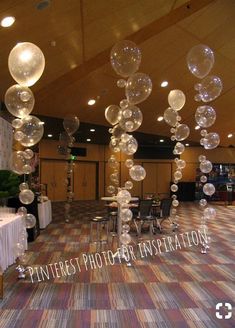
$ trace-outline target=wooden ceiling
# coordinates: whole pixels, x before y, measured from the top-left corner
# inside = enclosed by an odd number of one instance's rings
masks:
[[[199,141],[199,133],[195,129],[194,113],[198,104],[194,100],[194,85],[198,80],[189,73],[186,64],[186,55],[191,47],[199,43],[207,44],[214,50],[216,62],[212,72],[223,80],[224,88],[221,96],[212,103],[217,112],[217,123],[208,130],[219,132],[221,137],[221,145],[227,146],[235,143],[235,138],[227,139],[227,134],[235,131],[235,0],[229,0],[107,0],[47,0],[38,1],[26,0],[0,0],[0,19],[8,15],[16,16],[16,23],[11,28],[0,28],[1,45],[0,50],[0,70],[1,78],[0,91],[2,101],[6,91],[14,82],[8,71],[7,60],[10,51],[18,41],[33,42],[41,48],[46,58],[46,67],[42,77],[32,88],[36,99],[36,104],[33,113],[56,117],[63,117],[68,113],[76,114],[82,122],[107,125],[104,116],[104,109],[111,104],[118,104],[124,97],[124,90],[116,87],[118,77],[111,67],[109,60],[110,49],[119,39],[127,39],[135,41],[142,51],[142,60],[140,71],[149,74],[153,83],[153,91],[149,98],[139,106],[144,116],[144,121],[139,131],[152,134],[170,136],[169,127],[163,122],[157,122],[157,118],[168,107],[167,96],[171,89],[182,89],[186,95],[187,101],[181,113],[183,119],[191,128],[190,140]],[[95,106],[89,107],[86,102],[91,98],[97,98]],[[160,84],[164,79],[169,82],[168,88],[161,88]],[[46,2],[48,6],[41,10],[36,8]]]

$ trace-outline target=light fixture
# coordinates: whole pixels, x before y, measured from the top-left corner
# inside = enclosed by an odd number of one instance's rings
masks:
[[[89,132],[95,132],[95,129],[93,128],[89,130],[91,131]]]
[[[91,106],[95,104],[96,102],[96,100],[95,99],[91,99],[88,101],[88,105]]]
[[[46,135],[50,138],[54,136],[51,134]]]
[[[163,122],[164,117],[163,116],[159,116],[157,119],[157,121],[161,122],[162,120]]]
[[[158,140],[162,143],[164,142],[164,139],[162,139]]]
[[[15,17],[11,16],[7,16],[9,17],[6,17],[2,19],[0,24],[1,24],[2,27],[8,27],[12,26],[15,21]]]
[[[195,130],[199,130],[200,128],[199,124],[198,126],[197,124],[195,127]]]
[[[230,134],[229,133],[227,137],[229,138],[232,138],[233,136],[233,134],[231,133]]]
[[[168,81],[163,81],[161,84],[162,89],[163,88],[168,86]]]
[[[188,147],[190,145],[187,143],[184,145]]]
[[[88,138],[88,139],[85,140],[88,142],[90,142],[92,140]]]

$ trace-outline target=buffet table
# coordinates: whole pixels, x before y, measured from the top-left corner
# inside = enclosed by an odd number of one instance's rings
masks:
[[[38,204],[38,209],[39,225],[40,229],[45,229],[48,224],[52,221],[52,214],[51,201],[49,200],[43,202]]]

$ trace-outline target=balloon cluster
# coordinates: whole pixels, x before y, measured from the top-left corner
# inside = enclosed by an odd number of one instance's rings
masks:
[[[208,75],[210,72],[214,64],[214,53],[207,45],[200,44],[193,47],[189,52],[187,56],[187,65],[191,73],[200,79],[202,79],[200,83],[196,83],[194,87],[198,93],[195,97],[195,101],[207,103],[217,98],[221,93],[223,87],[221,79],[217,76],[212,75]],[[220,142],[219,134],[215,132],[208,132],[206,129],[210,127],[215,123],[216,117],[216,112],[214,108],[208,105],[204,105],[197,107],[195,114],[195,120],[197,124],[201,129],[200,134],[201,135],[200,144],[207,150],[216,148]],[[213,167],[211,162],[204,155],[200,155],[199,158],[201,175],[200,180],[203,185],[203,193],[207,196],[212,196],[215,192],[215,188],[213,184],[208,182],[207,174],[211,172]],[[216,216],[216,210],[211,207],[207,207],[207,200],[203,198],[198,202],[203,209],[203,213],[201,220],[200,230],[205,230],[208,236],[208,229],[207,225],[208,219],[214,219]],[[208,237],[206,242],[202,244],[201,253],[206,253],[209,247],[210,237]]]
[[[80,124],[80,122],[77,116],[70,114],[64,118],[63,122],[63,126],[65,130],[61,133],[60,133],[58,150],[60,154],[62,154],[68,156],[71,152],[71,147],[73,147],[75,140],[75,139],[73,135],[78,129]],[[72,203],[74,197],[73,182],[73,170],[74,166],[73,157],[72,155],[68,160],[67,162],[66,173],[67,171],[67,176],[65,180],[65,184],[67,191],[67,198],[66,202],[64,206],[65,212],[65,222],[69,223],[71,216],[70,217],[71,201]]]
[[[190,132],[189,127],[185,124],[180,124],[181,118],[178,113],[183,107],[186,101],[186,97],[182,91],[177,89],[175,90],[171,90],[168,96],[168,103],[170,107],[164,111],[164,119],[167,124],[171,126],[171,130],[170,130],[172,134],[171,139],[173,141],[177,141],[174,148],[173,153],[175,155],[180,155],[184,152],[185,148],[184,144],[179,141],[185,140],[189,136]],[[173,208],[171,211],[171,215],[173,218],[173,230],[179,227],[178,221],[179,217],[177,214],[177,207],[179,206],[179,202],[176,194],[178,190],[178,183],[182,178],[182,171],[186,165],[185,161],[176,157],[175,160],[176,166],[176,170],[174,173],[174,182],[171,186],[171,190],[173,194],[172,197],[172,202]]]
[[[137,130],[141,126],[143,119],[143,115],[140,109],[136,105],[148,98],[152,90],[152,82],[148,75],[144,73],[137,72],[141,62],[141,51],[133,41],[123,40],[115,44],[111,51],[110,58],[112,67],[122,78],[117,81],[118,88],[125,88],[125,99],[121,100],[119,105],[111,105],[106,108],[105,113],[105,118],[113,127],[109,129],[111,136],[109,146],[112,152],[116,153],[120,152],[128,156],[132,156],[138,150],[138,142],[130,133]],[[131,199],[131,195],[129,191],[133,188],[133,182],[130,180],[126,181],[124,187],[119,188],[119,163],[114,155],[111,155],[108,161],[109,166],[115,171],[109,176],[112,183],[107,188],[107,192],[112,195],[116,195],[117,201],[120,207],[120,216],[123,223],[119,242],[122,244],[130,244],[131,238],[128,233],[130,229],[128,223],[132,218],[132,212],[129,208],[129,203]],[[144,179],[146,175],[145,169],[140,165],[134,165],[132,158],[126,158],[125,165],[129,170],[130,178],[135,181],[140,181]]]

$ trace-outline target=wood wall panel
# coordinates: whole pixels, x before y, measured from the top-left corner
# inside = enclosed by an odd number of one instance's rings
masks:
[[[95,200],[97,191],[96,188],[97,188],[96,179],[96,163],[82,162],[76,162],[74,168],[74,200]]]

